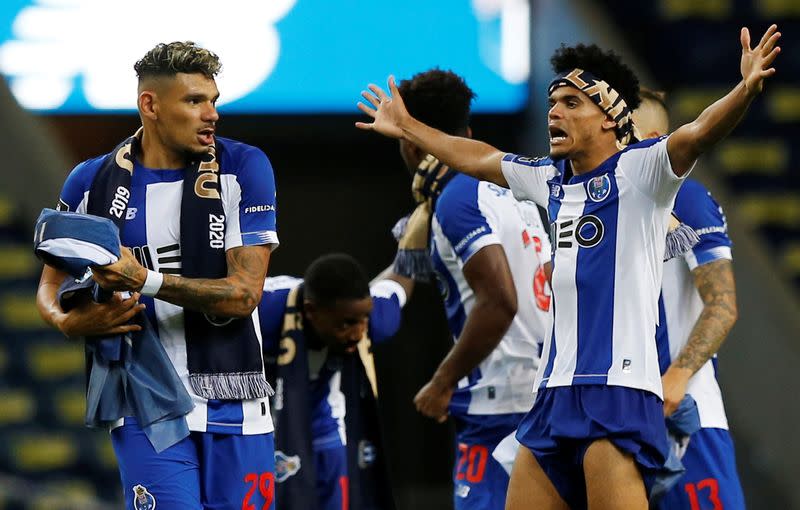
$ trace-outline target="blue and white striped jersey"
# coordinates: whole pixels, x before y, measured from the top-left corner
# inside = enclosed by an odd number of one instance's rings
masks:
[[[450,403],[450,412],[454,414],[501,414],[527,412],[533,403],[533,383],[539,363],[541,346],[550,327],[550,290],[543,267],[550,259],[550,244],[535,204],[515,201],[507,189],[459,173],[447,185],[437,201],[432,222],[432,256],[451,331],[455,340],[459,337],[476,299],[464,276],[463,269],[469,258],[485,246],[501,244],[506,255],[517,292],[518,311],[500,344],[468,377],[460,381]]]
[[[183,190],[183,169],[152,169],[144,167],[136,161],[131,181],[131,193],[121,240],[124,246],[131,248],[138,261],[147,268],[164,273],[181,275],[180,223],[181,201]],[[278,246],[274,176],[269,160],[260,149],[223,138],[227,150],[219,154],[221,198],[225,215],[225,249],[254,245],[268,245],[273,249]],[[187,416],[189,430],[249,435],[271,432],[273,427],[267,398],[239,401],[210,401],[194,394],[189,383],[182,307],[143,295],[140,299],[146,306],[146,312],[179,376],[193,400],[195,407]],[[60,208],[85,213],[89,190],[105,155],[81,163],[74,168],[64,184],[60,198]],[[254,310],[254,319],[258,321],[258,310]]]
[[[546,364],[538,375],[537,388],[590,384],[622,386],[650,391],[660,397],[662,393],[655,337],[667,226],[674,199],[683,180],[672,171],[667,150],[667,137],[635,143],[612,156],[590,172],[563,181],[568,160],[532,159],[509,154],[503,158],[502,171],[517,200],[530,199],[548,208],[553,246],[553,285],[554,327],[541,355]]]
[[[718,260],[732,260],[731,242],[727,234],[727,223],[722,209],[703,185],[689,178],[683,185],[676,198],[674,211],[680,220],[690,226],[699,234],[700,242],[682,258],[675,258],[665,263],[662,287],[662,294],[659,304],[660,320],[657,336],[661,373],[665,372],[671,362],[680,352],[687,342],[690,334],[703,309],[703,303],[694,283],[691,271],[697,267]],[[720,388],[716,378],[715,363],[713,359],[705,363],[688,382],[687,391],[696,401],[702,427],[727,429],[728,425]]]
[[[345,425],[345,397],[341,390],[341,364],[328,357],[328,349],[315,350],[308,348],[308,354],[310,407],[312,442],[313,447],[320,450],[346,444]],[[401,321],[401,310],[406,301],[405,291],[398,283],[391,280],[381,280],[370,286],[373,305],[369,318],[367,335],[375,344],[387,340],[398,331]],[[259,308],[262,317],[261,330],[265,352],[278,354],[286,308],[287,296],[292,289],[303,283],[302,279],[284,276],[266,278],[264,286],[264,292]]]

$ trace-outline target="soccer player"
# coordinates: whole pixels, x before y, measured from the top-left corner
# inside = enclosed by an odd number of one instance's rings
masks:
[[[655,337],[667,223],[677,191],[699,156],[724,137],[736,126],[775,69],[770,67],[779,52],[777,25],[769,28],[755,48],[751,48],[749,30],[741,29],[741,81],[725,96],[710,106],[694,121],[677,129],[668,137],[637,142],[631,113],[639,104],[637,78],[615,55],[593,46],[562,47],[551,59],[556,75],[549,88],[550,157],[533,159],[505,153],[484,143],[443,133],[418,121],[409,114],[392,77],[389,81],[391,97],[374,84],[362,94],[370,106],[359,102],[359,108],[374,120],[370,123],[358,122],[357,127],[411,142],[461,172],[508,187],[518,199],[532,199],[549,210],[554,247],[552,283],[555,326],[541,356],[547,362],[537,375],[537,400],[520,425],[517,436],[521,444],[509,483],[507,508],[646,508],[654,474],[664,465],[667,452],[661,385]]]
[[[157,45],[133,66],[138,76],[138,109],[143,127],[108,154],[82,162],[68,176],[60,195],[59,209],[108,217],[120,227],[123,252],[118,263],[93,268],[93,278],[105,289],[116,292],[109,304],[86,303],[64,314],[55,297],[66,274],[45,265],[36,298],[42,318],[71,338],[118,334],[141,329],[127,322],[144,310],[195,406],[185,417],[190,436],[157,454],[134,417],[124,417],[110,433],[120,469],[126,509],[138,508],[136,501],[152,498],[153,507],[175,509],[216,509],[274,508],[274,475],[273,426],[268,408],[269,387],[264,374],[257,312],[271,251],[278,245],[275,218],[275,186],[270,162],[261,150],[235,141],[215,136],[218,90],[214,78],[221,68],[217,55],[188,41]]]
[[[400,139],[400,153],[409,171],[419,173],[422,168],[439,176],[438,198],[434,197],[429,240],[433,266],[443,298],[449,324],[455,343],[430,380],[415,396],[415,405],[422,414],[442,422],[450,415],[455,422],[457,434],[457,452],[453,475],[455,509],[503,509],[509,476],[491,454],[500,441],[515,430],[533,400],[533,382],[539,363],[540,349],[551,323],[549,286],[550,244],[535,204],[515,201],[508,190],[463,174],[456,174],[448,181],[448,171],[426,157],[428,153],[416,144]],[[451,72],[435,69],[420,73],[401,83],[399,90],[412,116],[453,135],[468,136],[470,107],[474,94],[461,77]]]
[[[721,208],[703,185],[692,179],[687,179],[675,198],[674,214],[699,234],[701,241],[681,259],[672,259],[665,263],[660,302],[660,318],[657,338],[664,396],[664,414],[670,416],[688,393],[697,404],[701,428],[691,436],[682,459],[686,472],[678,483],[659,504],[662,509],[687,509],[710,507],[732,509],[745,509],[743,493],[736,469],[734,449],[728,426],[720,389],[715,374],[715,356],[737,319],[736,292],[732,265],[731,242],[727,234],[727,223]],[[640,95],[642,103],[633,113],[634,121],[644,138],[656,138],[668,133],[669,119],[663,95],[642,88]]]
[[[282,493],[281,508],[315,508],[321,510],[347,510],[350,499],[348,493],[349,485],[347,439],[354,432],[346,429],[345,418],[348,412],[342,386],[343,368],[360,347],[366,350],[365,342],[381,342],[393,336],[400,327],[401,310],[414,287],[410,279],[391,273],[385,273],[370,285],[361,267],[352,257],[342,254],[329,254],[316,259],[307,269],[303,279],[284,276],[267,278],[259,307],[265,356],[276,360],[279,379],[274,410],[282,414],[277,419],[278,444],[289,450],[278,451],[279,485],[297,483]],[[316,494],[302,494],[303,483],[316,488]],[[297,437],[298,431],[308,431],[311,437]],[[304,466],[306,462],[313,465],[314,476]],[[360,448],[358,440],[349,447]],[[349,394],[348,403],[356,400]],[[380,488],[361,487],[368,491]],[[304,404],[308,409],[296,409]]]

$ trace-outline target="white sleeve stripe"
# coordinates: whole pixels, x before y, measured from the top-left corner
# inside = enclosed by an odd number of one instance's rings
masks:
[[[370,292],[373,297],[377,297],[389,299],[394,295],[397,296],[401,308],[404,306],[407,300],[407,296],[403,287],[397,282],[393,280],[385,279],[377,282],[370,287]]]
[[[696,254],[695,252],[690,250],[685,257],[690,270],[693,270],[697,267],[718,260],[732,260],[732,252],[730,247],[726,246],[720,246],[705,250],[700,251]]]

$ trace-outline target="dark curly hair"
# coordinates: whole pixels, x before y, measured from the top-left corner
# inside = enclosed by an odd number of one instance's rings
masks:
[[[612,51],[605,51],[594,44],[590,45],[580,44],[570,47],[563,45],[554,53],[550,60],[553,71],[557,74],[570,71],[575,68],[579,68],[589,72],[611,85],[623,98],[631,110],[635,109],[640,105],[639,88],[639,80],[631,69],[623,63],[620,57]]]
[[[305,298],[323,307],[331,306],[335,304],[337,300],[359,300],[370,296],[369,280],[358,262],[349,255],[341,253],[331,253],[317,258],[307,269],[304,275]]]
[[[467,85],[464,79],[451,71],[436,68],[416,74],[411,78],[401,81],[398,88],[408,111],[415,118],[433,127],[450,134],[463,135],[468,127],[471,103],[476,95]]]
[[[183,42],[177,41],[169,43],[160,43],[145,54],[133,67],[139,80],[152,77],[174,76],[178,73],[186,73],[190,74],[199,73],[210,79],[214,78],[221,70],[221,64],[217,55],[210,51],[200,47],[190,41]]]

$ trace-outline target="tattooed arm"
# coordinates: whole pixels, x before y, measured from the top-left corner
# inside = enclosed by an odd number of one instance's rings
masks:
[[[270,249],[266,246],[243,246],[228,250],[226,254],[228,273],[225,278],[213,279],[189,278],[165,274],[162,286],[156,296],[157,298],[189,309],[223,317],[245,317],[250,315],[260,302],[270,256]],[[93,268],[93,277],[104,289],[138,291],[143,287],[148,271],[136,261],[129,249],[123,248],[121,260],[111,265]]]
[[[720,259],[697,267],[692,271],[694,282],[704,304],[703,310],[691,332],[688,341],[662,378],[664,393],[664,412],[667,417],[676,409],[685,394],[689,379],[718,351],[737,319],[736,292],[732,264],[729,259]]]

